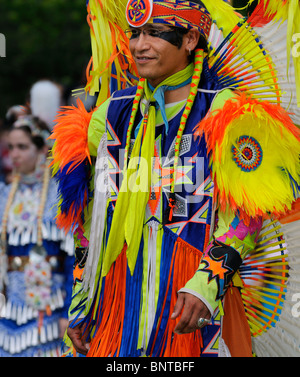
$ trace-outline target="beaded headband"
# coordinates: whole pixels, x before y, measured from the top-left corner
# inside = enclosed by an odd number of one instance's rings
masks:
[[[144,25],[148,22],[153,23],[161,23],[173,26],[187,29],[196,28],[206,39],[208,38],[212,22],[212,19],[209,13],[202,3],[200,4],[187,1],[177,0],[168,0],[164,1],[152,0],[129,0],[126,7],[126,18],[129,25],[133,27],[140,27]]]
[[[52,141],[48,140],[50,133],[51,132],[45,129],[41,129],[36,126],[34,118],[30,115],[26,116],[24,116],[19,118],[18,120],[14,122],[13,127],[14,128],[20,128],[18,127],[26,126],[30,128],[32,136],[37,136],[41,137],[48,146],[52,146]]]

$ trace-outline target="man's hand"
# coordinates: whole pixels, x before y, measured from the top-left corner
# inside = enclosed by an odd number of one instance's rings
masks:
[[[175,305],[174,310],[171,316],[171,320],[179,317],[180,313],[183,312],[180,319],[174,330],[175,333],[180,334],[184,334],[192,332],[200,328],[197,325],[198,320],[200,317],[210,319],[211,315],[206,305],[199,299],[195,296],[191,294],[187,293],[179,293],[177,301]]]
[[[59,337],[62,338],[64,337],[65,332],[68,327],[69,322],[67,318],[60,318],[59,321]]]
[[[76,351],[81,354],[86,355],[89,349],[89,345],[86,341],[82,334],[82,331],[79,325],[75,326],[76,327],[71,328],[69,323],[69,326],[67,330],[67,334],[70,339],[71,340]]]

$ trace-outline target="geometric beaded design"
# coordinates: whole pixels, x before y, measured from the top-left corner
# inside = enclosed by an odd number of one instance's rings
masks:
[[[199,4],[192,2],[181,0],[129,0],[126,7],[126,18],[129,25],[136,28],[143,26],[151,19],[151,23],[160,23],[177,27],[188,29],[194,28],[198,29],[203,36],[207,39],[211,28],[212,22],[211,16],[203,4]]]
[[[130,25],[134,27],[140,27],[147,23],[148,20],[150,19],[153,7],[153,3],[152,0],[129,0],[127,4],[126,11],[126,17],[129,24]]]
[[[257,140],[252,137],[248,136],[241,136],[237,141],[237,147],[234,146],[232,147],[233,159],[241,170],[245,172],[255,171],[260,165],[262,161],[263,155],[262,149],[260,145]]]

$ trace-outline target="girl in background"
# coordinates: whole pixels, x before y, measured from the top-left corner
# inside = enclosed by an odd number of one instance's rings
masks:
[[[0,291],[5,302],[0,313],[0,356],[17,356],[22,357],[45,356],[61,356],[61,340],[67,324],[67,312],[70,300],[72,281],[73,247],[74,243],[71,234],[65,235],[55,224],[57,193],[56,184],[52,178],[47,157],[49,149],[47,142],[50,133],[46,125],[37,118],[27,116],[15,122],[8,136],[9,150],[14,170],[11,184],[7,185],[0,183],[0,223],[1,234],[0,257]]]

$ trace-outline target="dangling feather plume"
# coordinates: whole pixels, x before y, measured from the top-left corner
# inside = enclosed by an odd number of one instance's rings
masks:
[[[52,154],[53,160],[51,164],[53,167],[53,174],[58,182],[59,201],[57,219],[57,225],[67,231],[81,223],[81,216],[89,198],[89,185],[91,160],[88,148],[88,128],[93,112],[87,112],[82,102],[78,99],[76,108],[74,105],[63,107],[56,119],[57,123],[50,138],[56,140],[52,149]]]
[[[124,88],[126,84],[131,84],[136,82],[134,79],[137,75],[136,67],[128,47],[129,43],[124,31],[128,26],[125,15],[125,9],[127,1],[121,0],[112,1],[94,0],[89,0],[87,4],[88,16],[87,18],[90,29],[92,56],[89,66],[87,68],[87,84],[85,90],[92,95],[99,91],[97,106],[105,101],[110,95],[110,85],[114,68],[116,72],[114,76],[118,83],[119,89]]]

